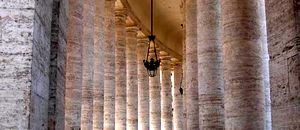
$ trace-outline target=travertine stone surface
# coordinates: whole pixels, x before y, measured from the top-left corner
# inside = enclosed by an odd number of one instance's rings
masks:
[[[187,122],[186,124],[187,115],[186,110],[187,106],[186,103],[187,105],[186,98],[186,89],[187,91],[186,86],[186,40],[185,42],[186,34],[186,26],[185,23],[183,29],[184,37],[183,35],[184,39],[182,42],[183,42],[183,48],[182,63],[182,74],[183,72],[182,77],[183,75],[182,80],[183,96],[183,126],[184,124],[183,129],[184,130],[188,129],[187,128]],[[185,20],[185,17],[184,18]]]
[[[65,2],[58,0],[54,0],[53,3],[52,14],[51,37],[50,59],[49,88],[49,93],[48,116],[48,130],[60,130],[64,129],[64,97],[65,77],[65,61],[66,39],[66,27],[65,25],[67,21],[66,20],[66,12],[63,11],[65,6]]]
[[[159,73],[160,68],[158,68],[158,71],[156,76],[154,77],[149,77],[149,95],[150,103],[149,101],[150,107],[150,129],[153,130],[160,130],[161,128],[161,100],[160,89],[161,91],[160,82],[160,71]],[[153,47],[150,51],[150,56],[153,57],[154,57],[154,51]],[[157,47],[156,51],[159,52],[159,50]],[[159,57],[159,53],[157,53],[158,55]]]
[[[198,75],[197,54],[197,1],[193,0],[186,0],[186,98],[187,124],[187,129],[190,130],[198,130],[199,128],[199,115],[198,94]]]
[[[48,114],[49,91],[49,79],[50,57],[50,48],[51,28],[52,12],[52,8],[53,0],[47,1],[35,1],[35,11],[34,20],[33,33],[32,58],[31,71],[32,69],[31,76],[32,80],[30,106],[30,122],[29,126],[31,130],[47,129],[48,123],[48,117],[47,112]],[[18,79],[18,75],[23,75],[18,73],[16,79]],[[23,10],[18,13],[23,14]],[[27,37],[25,33],[23,36]],[[12,49],[14,50],[17,48],[15,47]],[[21,29],[22,31],[26,31]],[[21,35],[22,36],[22,32]]]
[[[126,73],[127,81],[127,122],[126,120],[128,130],[137,130],[138,128],[138,86],[137,81],[138,83],[137,76],[137,34],[138,28],[135,26],[129,26],[131,27],[126,27],[126,59],[127,75]]]
[[[293,130],[296,129],[300,129],[300,87],[300,83],[299,78],[300,72],[299,65],[300,61],[299,56],[299,45],[300,41],[299,34],[300,29],[299,18],[300,18],[299,13],[300,6],[299,5],[299,1],[291,0],[282,0],[278,1],[274,0],[266,0],[266,4],[268,36],[268,44],[270,56],[270,77],[272,109],[272,124],[273,130],[289,129]]]
[[[220,28],[219,23],[220,11],[219,0],[197,0],[197,39],[198,51],[197,49],[198,57],[198,78],[199,100],[199,129],[212,130],[220,129],[219,130],[224,129],[224,114],[223,95],[224,91],[222,71],[221,64],[222,63],[221,54],[222,54],[221,49]]]
[[[81,130],[92,130],[93,128],[93,78],[94,52],[94,27],[95,7],[95,0],[86,0],[84,1],[83,12],[83,28],[82,55],[82,97],[81,118]]]
[[[105,27],[104,31],[105,35],[104,52],[104,81],[104,129],[107,130],[114,130],[115,128],[115,30],[115,13],[114,15],[115,0],[105,0],[105,4],[104,2],[105,8],[105,21],[104,25]]]
[[[259,0],[255,1],[251,0],[221,0],[221,14],[222,36],[222,43],[224,67],[225,93],[224,101],[225,103],[225,129],[251,129],[260,130],[264,129],[264,93],[262,61],[263,53],[262,53],[264,41],[262,36],[264,32],[262,29],[264,25],[264,19],[262,16],[261,8],[263,8],[263,0]]]
[[[116,30],[115,34],[116,38],[115,58],[116,66],[116,88],[115,93],[116,91],[115,118],[115,129],[118,130],[125,130],[126,128],[126,75],[126,47],[126,11],[127,10],[124,9],[120,10],[116,10],[115,13],[115,21],[116,25],[115,30]]]
[[[104,106],[104,65],[105,63],[103,62],[104,58],[104,46],[105,42],[104,35],[104,9],[105,11],[104,5],[104,1],[106,0],[96,0],[95,2],[95,6],[94,29],[94,70],[93,75],[94,73],[93,80],[93,84],[94,88],[93,93],[93,130],[103,130],[104,116],[104,110],[103,112]]]
[[[83,7],[83,0],[79,0],[75,1],[65,0],[67,8],[66,12],[68,12],[67,16],[68,16],[67,38],[66,59],[66,70],[65,93],[65,130],[80,130],[81,108],[81,97],[82,75],[82,43],[83,23],[82,19]]]
[[[161,87],[161,125],[161,129],[168,130],[172,130],[172,121],[173,117],[172,112],[172,91],[171,72],[171,65],[170,67],[171,58],[168,54],[164,54],[160,53],[161,65],[160,69],[161,71],[162,76]]]
[[[0,70],[0,111],[0,129],[47,129],[48,119],[47,113],[48,108],[49,72],[50,47],[52,8],[52,0],[47,1],[1,1],[0,4]]]
[[[174,105],[173,116],[173,129],[176,130],[184,130],[184,105],[183,98],[184,100],[184,95],[181,95],[180,91],[179,90],[181,86],[182,90],[184,86],[182,85],[183,83],[183,72],[182,65],[180,62],[176,61],[172,61],[172,65],[174,77],[174,81],[173,98]]]
[[[138,81],[138,129],[141,130],[149,130],[149,77],[147,73],[147,69],[144,66],[143,61],[145,58],[147,52],[148,44],[148,39],[146,38],[138,38],[137,49],[137,55]]]

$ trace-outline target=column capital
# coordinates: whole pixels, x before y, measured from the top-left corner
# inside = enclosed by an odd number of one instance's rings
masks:
[[[159,51],[160,57],[162,61],[164,60],[171,61],[171,57],[167,52],[163,51]]]
[[[116,9],[115,12],[115,16],[118,17],[126,17],[127,15],[127,11],[124,7],[123,9]]]
[[[148,44],[149,40],[148,38],[144,36],[145,37],[137,37],[138,39],[138,43],[147,44]]]
[[[124,25],[125,27],[127,15],[127,10],[125,9],[119,9],[115,10],[114,14],[115,12],[115,22],[117,25],[120,24]]]
[[[126,28],[126,32],[130,32],[137,33],[138,30],[139,32],[139,28],[136,26],[127,26]]]

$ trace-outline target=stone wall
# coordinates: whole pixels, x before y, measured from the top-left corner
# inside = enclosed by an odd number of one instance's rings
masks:
[[[268,31],[268,44],[270,56],[270,75],[272,110],[272,124],[274,130],[283,129],[300,129],[300,97],[299,70],[300,72],[299,63],[299,45],[300,41],[299,36],[299,6],[296,0],[266,0],[267,25]]]

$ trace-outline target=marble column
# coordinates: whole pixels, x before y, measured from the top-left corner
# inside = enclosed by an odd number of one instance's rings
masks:
[[[198,128],[207,130],[210,129],[224,129],[224,113],[223,96],[224,90],[222,72],[221,45],[219,19],[219,0],[209,0],[211,1],[203,0],[197,0],[197,32],[198,50],[197,48],[198,58],[198,78],[199,100],[199,119],[200,123]]]
[[[81,97],[82,75],[82,41],[83,25],[82,16],[83,0],[79,0],[75,1],[72,1],[72,4],[68,4],[68,9],[70,10],[66,11],[70,13],[66,14],[69,16],[68,23],[67,39],[66,56],[66,70],[65,93],[65,129],[68,130],[79,130],[80,128],[81,110]]]
[[[126,120],[127,125],[127,129],[132,130],[137,130],[138,128],[138,86],[137,81],[138,83],[137,76],[137,34],[138,28],[135,26],[131,26],[126,28],[126,57],[127,75],[126,73],[127,81],[127,122]]]
[[[93,130],[103,130],[104,114],[103,110],[104,108],[104,61],[103,63],[104,57],[104,45],[105,41],[104,36],[104,0],[96,0],[95,3],[95,7],[94,28],[94,59],[93,86],[94,84],[93,93]]]
[[[225,129],[251,129],[260,130],[264,129],[264,94],[262,57],[263,59],[262,47],[265,41],[261,35],[265,32],[261,26],[265,26],[263,17],[261,16],[264,0],[255,0],[257,1],[249,0],[221,0],[221,14],[223,58],[224,68],[225,92],[224,98],[225,106]]]
[[[149,130],[149,77],[147,73],[147,69],[144,66],[143,61],[145,58],[147,52],[148,44],[148,39],[146,38],[140,38],[138,39],[137,50],[137,59],[138,77],[138,128],[141,130]]]
[[[115,124],[116,130],[125,130],[126,128],[126,52],[125,54],[126,48],[126,10],[124,9],[120,9],[115,11],[116,35],[115,33],[116,39],[115,57],[116,67],[116,89],[115,91],[116,95],[115,114]]]
[[[174,130],[184,130],[184,105],[183,103],[184,95],[181,95],[180,90],[179,92],[180,86],[183,90],[183,71],[181,63],[176,60],[172,60],[173,75],[174,79],[173,99],[174,104],[173,117],[173,124]]]
[[[186,0],[186,103],[187,119],[186,121],[188,130],[198,130],[199,128],[199,115],[198,94],[198,74],[197,53],[197,1],[193,0]]]
[[[94,44],[94,28],[95,4],[95,0],[86,0],[85,2],[84,0],[83,13],[83,24],[84,22],[83,31],[82,52],[82,97],[81,116],[81,130],[89,130],[93,129],[93,77],[93,68]]]
[[[160,69],[162,73],[161,73],[162,78],[161,85],[161,123],[161,129],[170,130],[172,130],[172,108],[172,93],[171,70],[170,61],[171,63],[171,57],[166,53],[161,51],[160,53],[161,65]]]
[[[160,88],[161,90],[160,83],[160,68],[158,68],[158,71],[156,76],[154,77],[149,77],[149,90],[150,108],[150,129],[153,130],[160,130],[161,128],[161,103]],[[153,57],[154,57],[154,52],[153,47],[150,51],[150,56]],[[157,47],[157,52],[159,52],[159,50]]]
[[[115,128],[115,16],[114,12],[115,4],[115,0],[105,0],[104,4],[105,6],[105,21],[104,25],[105,27],[104,31],[105,35],[104,52],[104,81],[104,129],[107,130],[114,130]]]

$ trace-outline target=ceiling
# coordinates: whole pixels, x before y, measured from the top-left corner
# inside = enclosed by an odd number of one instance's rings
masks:
[[[154,4],[154,34],[161,43],[164,46],[174,53],[177,53],[178,55],[182,55],[182,51],[183,31],[182,27],[183,21],[182,4],[182,0],[153,0]],[[148,30],[150,30],[150,0],[127,0],[127,2],[129,6],[131,11],[138,19],[140,23],[143,26]]]

